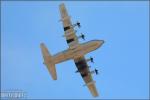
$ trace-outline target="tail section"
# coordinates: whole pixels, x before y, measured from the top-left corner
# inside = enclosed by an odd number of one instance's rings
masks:
[[[44,60],[44,63],[48,69],[48,70],[51,75],[53,80],[57,80],[57,76],[56,72],[55,63],[53,61],[53,56],[51,56],[48,50],[44,44],[45,43],[41,43],[40,45],[43,56]]]

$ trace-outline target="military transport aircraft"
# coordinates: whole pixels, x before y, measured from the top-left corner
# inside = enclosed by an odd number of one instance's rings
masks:
[[[83,38],[81,39],[85,39],[85,38],[84,34],[79,35],[81,36],[76,36],[76,32],[74,29],[74,27],[78,26],[80,29],[80,22],[75,23],[77,24],[72,24],[71,21],[70,16],[69,16],[65,7],[64,3],[60,4],[59,7],[61,16],[61,20],[59,21],[62,21],[64,30],[64,36],[66,39],[67,45],[68,43],[69,48],[52,56],[49,52],[44,43],[41,43],[40,45],[42,52],[44,60],[44,64],[47,66],[48,70],[51,75],[53,80],[57,80],[57,76],[56,71],[55,64],[57,64],[67,60],[74,60],[75,64],[77,68],[77,69],[76,73],[80,73],[85,83],[84,87],[85,86],[87,86],[89,89],[91,93],[94,97],[98,96],[98,93],[95,85],[95,81],[92,78],[92,74],[94,73],[98,74],[98,70],[96,69],[92,71],[91,72],[87,63],[89,61],[94,62],[92,57],[91,57],[87,59],[83,56],[86,54],[94,50],[95,50],[101,46],[104,42],[103,40],[94,40],[84,43],[79,43],[78,39]]]

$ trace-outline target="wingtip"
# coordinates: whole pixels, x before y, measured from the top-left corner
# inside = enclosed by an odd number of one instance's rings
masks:
[[[99,96],[98,92],[97,94],[93,94],[93,98],[94,96],[95,98]]]
[[[59,5],[60,7],[66,5],[64,3],[60,3]]]
[[[51,76],[54,81],[57,80],[57,74],[55,72],[55,75],[50,74],[52,75]]]
[[[54,81],[58,80],[56,79],[58,78],[53,78]]]
[[[44,45],[45,47],[44,43],[40,43],[40,44],[41,49]]]

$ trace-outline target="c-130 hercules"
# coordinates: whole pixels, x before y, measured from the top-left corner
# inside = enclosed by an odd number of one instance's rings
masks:
[[[95,50],[101,46],[104,42],[103,40],[94,40],[84,43],[79,43],[78,39],[82,38],[83,39],[84,39],[84,35],[82,33],[81,36],[76,36],[76,32],[74,29],[74,27],[78,26],[80,29],[80,24],[78,21],[76,24],[72,24],[69,16],[65,7],[64,3],[63,3],[59,5],[59,7],[61,15],[61,20],[59,21],[62,21],[64,29],[64,37],[66,37],[66,40],[69,47],[68,49],[58,53],[52,56],[48,51],[48,50],[44,44],[45,43],[41,43],[40,45],[42,52],[44,60],[44,64],[47,66],[48,70],[51,75],[53,80],[57,80],[57,77],[55,65],[56,64],[60,63],[64,61],[73,59],[77,68],[77,69],[76,73],[80,73],[83,79],[86,84],[84,85],[88,87],[91,93],[94,97],[97,97],[98,95],[97,88],[96,90],[95,82],[92,78],[92,75],[90,75],[94,73],[98,74],[98,70],[96,69],[92,71],[89,70],[89,67],[87,63],[89,61],[93,62],[93,58],[91,56],[89,59],[85,59],[84,55],[94,50]]]

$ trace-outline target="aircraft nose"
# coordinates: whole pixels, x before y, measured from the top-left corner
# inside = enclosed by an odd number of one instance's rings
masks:
[[[96,43],[99,48],[104,42],[104,40],[96,40]]]

